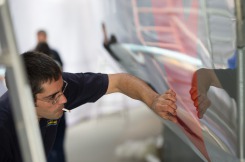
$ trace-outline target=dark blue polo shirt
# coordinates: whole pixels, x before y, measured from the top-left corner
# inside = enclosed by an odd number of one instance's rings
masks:
[[[67,99],[67,103],[65,104],[65,108],[70,109],[70,110],[88,102],[95,102],[106,93],[108,86],[108,75],[104,74],[86,73],[78,73],[74,74],[70,73],[63,73],[62,75],[64,80],[68,83],[65,93]],[[0,162],[21,162],[21,155],[18,142],[17,137],[15,130],[9,99],[8,92],[6,92],[0,99]],[[47,156],[51,149],[55,140],[57,128],[60,120],[53,120],[41,119],[39,123],[46,155]]]

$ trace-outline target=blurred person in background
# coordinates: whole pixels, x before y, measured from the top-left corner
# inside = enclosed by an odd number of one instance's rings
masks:
[[[41,29],[42,30],[38,30],[37,35],[37,44],[36,48],[38,48],[39,43],[47,43],[48,46],[48,40],[47,42],[48,36],[46,31]],[[58,52],[50,47],[49,46],[50,55],[52,55],[52,58],[58,62],[63,69],[63,62]]]

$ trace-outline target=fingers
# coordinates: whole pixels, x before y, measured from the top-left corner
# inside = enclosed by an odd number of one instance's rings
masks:
[[[173,90],[169,89],[169,90],[165,92],[165,93],[161,95],[161,99],[162,98],[166,100],[169,100],[173,102],[176,102],[177,98],[176,100],[176,94]]]
[[[173,115],[167,112],[159,112],[159,114],[158,115],[163,118],[167,120],[169,120],[175,123],[177,123],[177,115]]]
[[[163,94],[159,96],[158,97],[155,101],[154,103],[154,107],[153,108],[156,113],[163,118],[171,121],[175,123],[177,123],[177,114],[176,109],[177,111],[176,101],[177,101],[176,97],[176,93],[172,90],[168,90]]]
[[[171,121],[177,123],[177,107],[176,103],[177,99],[176,98],[176,93],[172,90],[170,89],[163,94],[159,96],[158,97],[154,103],[154,104],[153,108],[156,113],[163,118]],[[193,101],[197,111],[198,118],[203,118],[203,116],[208,108],[209,106],[210,108],[211,103],[209,99],[205,93],[198,93],[198,91],[196,87],[192,87],[190,90],[191,98]]]
[[[176,116],[174,115],[178,115],[177,114],[176,110],[177,108],[176,104],[175,106],[171,105],[171,106],[167,104],[165,104],[157,103],[156,106],[155,110],[160,113],[162,113],[162,112],[170,114]],[[173,108],[174,107],[176,108]]]
[[[158,102],[159,106],[164,105],[162,106],[166,105],[170,106],[172,109],[176,110],[177,108],[176,104],[174,103],[177,101],[175,92],[174,94],[170,93],[166,93],[164,94],[160,96],[159,95]]]
[[[163,95],[165,95],[169,97],[174,98],[176,101],[176,93],[171,89],[167,90]]]

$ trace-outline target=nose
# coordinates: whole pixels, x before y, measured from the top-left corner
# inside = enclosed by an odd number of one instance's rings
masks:
[[[65,104],[67,101],[67,99],[63,93],[62,94],[60,97],[58,102],[61,104]]]

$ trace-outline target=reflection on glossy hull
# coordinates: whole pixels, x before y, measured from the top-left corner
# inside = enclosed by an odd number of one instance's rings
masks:
[[[121,22],[108,18],[106,24],[114,29],[110,32],[117,31],[121,31],[113,34],[117,35],[118,42],[110,44],[111,53],[118,58],[117,62],[127,71],[139,77],[144,80],[156,90],[160,93],[169,88],[173,89],[177,93],[178,117],[178,126],[165,120],[164,123],[191,148],[203,161],[238,161],[237,139],[236,104],[232,98],[223,90],[215,88],[210,88],[208,94],[212,104],[207,111],[202,119],[197,118],[197,112],[190,95],[193,75],[196,70],[203,67],[212,68],[214,64],[218,68],[227,66],[226,61],[232,54],[234,50],[235,27],[231,25],[230,17],[233,17],[234,8],[232,6],[233,2],[228,3],[215,1],[206,1],[205,4],[196,0],[192,0],[173,2],[167,1],[146,1],[132,0],[130,5],[122,1],[116,1],[116,7],[121,7],[112,17],[122,20],[128,27],[124,28]],[[209,30],[212,30],[212,37],[208,34]],[[221,38],[217,45],[217,37]],[[211,8],[214,9],[211,13]],[[207,26],[210,26],[208,31]]]

